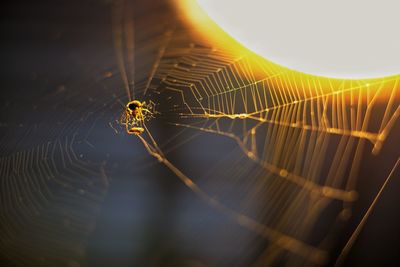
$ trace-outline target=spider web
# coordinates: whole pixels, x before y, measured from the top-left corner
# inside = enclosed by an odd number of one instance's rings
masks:
[[[204,42],[188,43],[182,42],[180,34],[171,35],[171,29],[166,34],[168,40],[161,47],[145,87],[138,89],[160,104],[161,116],[172,125],[190,132],[194,136],[200,133],[230,139],[238,146],[242,156],[234,155],[218,163],[218,167],[205,175],[213,184],[217,178],[234,184],[241,180],[242,186],[247,183],[248,194],[242,194],[239,206],[224,205],[222,193],[217,190],[207,189],[207,183],[194,181],[196,173],[187,176],[183,166],[178,166],[170,161],[164,152],[170,150],[169,146],[178,147],[194,137],[173,136],[168,145],[159,146],[150,129],[146,128],[148,137],[139,137],[149,152],[172,171],[196,194],[206,202],[238,223],[267,239],[269,243],[261,259],[267,259],[267,265],[275,263],[283,253],[289,252],[286,263],[290,265],[300,261],[318,265],[326,263],[328,250],[324,238],[316,239],[312,232],[324,210],[333,203],[341,203],[341,208],[336,207],[336,218],[345,221],[351,216],[352,204],[358,196],[356,187],[359,167],[365,153],[379,154],[383,144],[400,115],[399,94],[399,76],[365,81],[335,80],[299,74],[274,65],[249,53],[237,55],[225,48],[213,47],[211,43]],[[262,199],[269,204],[262,206],[260,214],[248,214],[253,202],[247,199]],[[212,148],[205,146],[209,153],[213,153]],[[327,235],[334,234],[328,230]]]
[[[225,213],[238,223],[268,239],[270,244],[266,254],[278,256],[284,249],[316,265],[325,262],[326,252],[319,244],[308,244],[313,228],[318,222],[320,214],[334,201],[341,201],[343,207],[337,211],[337,216],[345,220],[350,216],[352,204],[357,198],[356,186],[360,162],[364,153],[378,154],[388,134],[400,115],[398,77],[365,82],[359,81],[336,81],[297,74],[290,71],[271,67],[270,63],[244,55],[236,58],[226,51],[202,45],[189,44],[185,47],[179,48],[173,44],[165,53],[165,59],[161,61],[154,74],[154,88],[150,92],[157,92],[162,97],[168,93],[175,107],[170,110],[161,110],[161,114],[168,113],[178,114],[170,123],[175,126],[191,131],[193,135],[199,132],[233,140],[241,150],[242,157],[226,160],[218,167],[227,171],[216,170],[207,176],[232,181],[244,179],[253,186],[243,198],[243,203],[240,208],[229,208],[221,201],[207,193],[169,161],[155,140],[147,141],[140,137],[151,154],[168,167],[192,190],[211,205]],[[266,198],[265,211],[255,218],[244,214],[251,208],[245,203],[248,198]],[[257,191],[254,186],[263,188]]]
[[[69,76],[48,81],[36,73],[28,85],[40,89],[33,92],[22,90],[3,102],[1,120],[0,162],[1,180],[0,255],[7,262],[18,266],[37,265],[43,266],[66,265],[73,266],[84,263],[87,238],[95,226],[96,217],[109,188],[111,177],[118,177],[118,171],[131,168],[149,170],[157,164],[151,155],[168,168],[197,196],[210,206],[259,237],[254,243],[263,247],[256,255],[250,255],[252,265],[324,265],[334,246],[334,237],[343,222],[350,218],[353,204],[357,199],[359,172],[367,154],[381,155],[386,140],[392,135],[400,114],[399,77],[362,81],[341,81],[302,75],[272,64],[249,53],[238,54],[191,34],[191,29],[159,11],[144,17],[136,14],[134,24],[132,7],[125,1],[115,1],[112,19],[113,28],[105,27],[111,37],[103,43],[113,43],[117,53],[100,42],[96,44],[101,52],[91,52],[91,46],[75,55],[77,70],[67,70]],[[126,135],[117,122],[126,103],[134,98],[154,101],[158,115],[145,124],[146,132],[138,137]],[[136,154],[138,139],[150,155]],[[91,58],[90,64],[81,58]]]

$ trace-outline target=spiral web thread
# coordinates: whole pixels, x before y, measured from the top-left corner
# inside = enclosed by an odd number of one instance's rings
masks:
[[[40,99],[32,106],[27,102],[25,106],[33,118],[13,118],[21,123],[15,126],[11,117],[10,123],[2,125],[2,138],[0,144],[2,157],[0,159],[1,184],[0,188],[1,204],[0,215],[1,242],[1,259],[16,266],[38,266],[73,265],[79,264],[85,258],[86,239],[94,228],[94,221],[109,186],[109,179],[106,173],[104,164],[92,162],[90,153],[80,151],[94,148],[90,136],[95,128],[103,107],[99,107],[93,99],[85,99],[87,105],[82,105],[82,98],[79,90],[74,94],[63,89]],[[14,102],[8,107],[3,108],[9,114],[14,108]],[[45,120],[37,114],[45,114]],[[60,114],[60,109],[67,112]]]
[[[273,65],[248,53],[238,57],[223,49],[208,46],[203,43],[183,43],[176,33],[176,39],[168,37],[169,49],[162,45],[159,53],[163,56],[153,67],[147,86],[140,88],[145,92],[172,95],[173,107],[163,112],[178,114],[178,119],[170,123],[174,126],[200,133],[217,135],[235,141],[245,157],[239,164],[230,164],[232,177],[239,176],[248,177],[250,173],[262,181],[257,183],[267,187],[260,194],[268,195],[270,206],[283,207],[280,211],[267,213],[257,220],[234,208],[230,208],[206,192],[168,160],[163,151],[147,129],[148,138],[139,136],[150,153],[170,169],[194,192],[212,206],[226,214],[239,224],[266,238],[270,243],[265,255],[280,255],[283,250],[314,264],[321,264],[326,261],[327,253],[323,243],[310,245],[307,240],[322,211],[333,201],[340,201],[343,207],[336,215],[346,220],[351,213],[351,205],[357,198],[356,186],[358,170],[363,153],[378,154],[385,140],[400,114],[399,95],[399,76],[366,81],[332,80],[299,74]],[[250,161],[261,169],[255,173],[250,170],[258,167],[246,167]]]

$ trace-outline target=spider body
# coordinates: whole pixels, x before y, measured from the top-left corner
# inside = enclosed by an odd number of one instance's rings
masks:
[[[130,114],[128,115],[133,116],[139,121],[142,116],[143,118],[142,109],[145,104],[145,102],[141,102],[137,100],[132,100],[134,101],[130,101],[126,106],[126,111]]]
[[[144,132],[144,128],[142,127],[133,127],[129,129],[127,127],[127,133],[130,134],[139,135],[143,133]]]
[[[152,113],[149,109],[146,108],[146,102],[141,102],[137,100],[133,100],[128,102],[122,115],[120,121],[121,125],[125,125],[126,131],[128,134],[141,135],[144,131],[144,121],[150,117],[151,117]]]

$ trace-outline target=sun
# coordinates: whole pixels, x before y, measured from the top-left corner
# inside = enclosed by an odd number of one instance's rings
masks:
[[[249,49],[268,60],[293,70],[314,75],[334,78],[349,79],[360,79],[377,78],[400,74],[400,36],[399,32],[400,18],[398,12],[400,8],[400,1],[393,0],[275,0],[197,0],[197,7],[201,9],[228,34]]]

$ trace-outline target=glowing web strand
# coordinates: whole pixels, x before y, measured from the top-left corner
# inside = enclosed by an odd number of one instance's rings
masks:
[[[336,267],[342,266],[343,262],[345,258],[348,254],[358,237],[366,223],[369,217],[374,209],[382,194],[387,185],[388,184],[400,163],[400,158],[398,158],[394,166],[387,177],[385,181],[378,192],[368,209],[360,222],[345,245],[336,261],[335,266]]]

